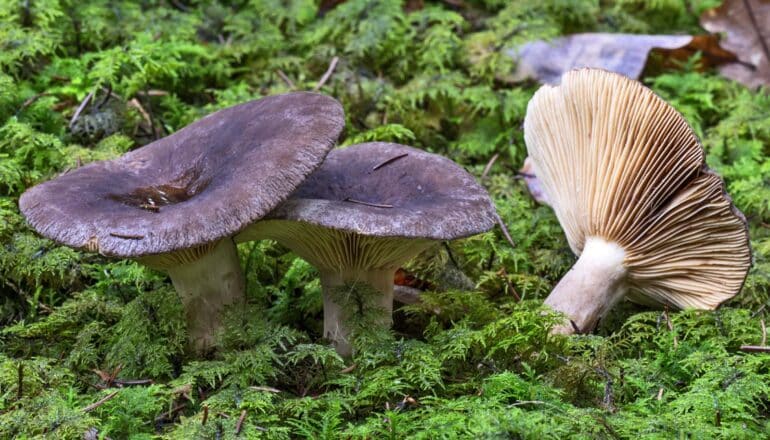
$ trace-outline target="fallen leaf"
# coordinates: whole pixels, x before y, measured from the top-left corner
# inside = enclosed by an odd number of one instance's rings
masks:
[[[402,268],[400,268],[395,272],[394,279],[394,284],[396,285],[405,286],[422,290],[433,290],[435,286],[433,286],[430,282],[417,278],[416,276]]]
[[[525,160],[523,165],[518,174],[524,180],[528,190],[533,199],[538,203],[550,206],[549,200],[543,189],[542,185],[537,177],[537,173],[534,162],[529,156]]]
[[[513,76],[515,82],[533,78],[545,84],[558,84],[562,74],[572,69],[584,67],[600,68],[625,75],[637,80],[646,66],[651,51],[659,51],[666,57],[684,61],[697,51],[701,51],[704,55],[705,65],[721,64],[735,60],[735,55],[719,47],[717,36],[657,35],[595,33],[583,33],[555,39],[550,41],[537,40],[509,50],[508,54],[517,61],[517,68]]]
[[[770,0],[727,0],[719,7],[705,12],[701,17],[701,25],[711,33],[723,33],[724,37],[720,43],[723,48],[736,54],[738,61],[723,66],[719,69],[721,74],[752,88],[764,85],[770,85]]]

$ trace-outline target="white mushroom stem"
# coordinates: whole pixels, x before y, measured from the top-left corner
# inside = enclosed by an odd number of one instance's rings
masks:
[[[626,253],[618,244],[596,237],[589,237],[577,262],[560,281],[545,301],[545,304],[557,311],[564,313],[569,321],[553,328],[552,333],[571,334],[577,331],[583,333],[592,331],[603,316],[624,296],[628,289],[626,282],[627,271],[623,264]]]
[[[360,315],[372,313],[372,308],[376,308],[377,317],[374,323],[379,327],[388,328],[392,325],[393,295],[393,285],[395,269],[380,269],[378,270],[353,270],[342,272],[320,271],[321,282],[323,287],[324,307],[324,337],[331,340],[337,352],[342,356],[349,356],[353,353],[350,341],[351,330],[350,325],[351,314]],[[351,286],[359,283],[364,284],[376,290],[380,294],[367,298],[363,303]]]
[[[165,268],[183,304],[188,328],[189,341],[196,351],[205,351],[213,346],[216,334],[222,325],[222,314],[225,307],[244,300],[245,282],[234,242],[228,238],[220,241],[208,252],[191,261]]]

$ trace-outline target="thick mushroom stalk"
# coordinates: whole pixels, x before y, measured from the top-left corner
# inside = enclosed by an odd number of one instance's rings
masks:
[[[155,269],[167,272],[184,307],[189,342],[196,351],[205,351],[214,345],[216,333],[221,327],[223,310],[227,307],[244,301],[245,281],[241,268],[236,247],[232,239],[226,238],[214,244],[203,246],[183,252],[140,258],[142,263]]]
[[[398,267],[434,243],[432,240],[369,236],[347,231],[322,227],[305,222],[298,222],[287,220],[264,220],[255,224],[237,238],[241,240],[273,239],[283,244],[318,269],[323,290],[324,314],[324,325],[323,336],[331,341],[337,352],[344,357],[352,354],[350,337],[354,330],[352,322],[361,322],[388,329],[392,323],[394,274]],[[361,296],[362,285],[372,289],[377,293],[371,298]]]
[[[569,321],[554,330],[567,333],[592,331],[600,319],[624,296],[638,302],[670,305],[681,308],[713,309],[739,292],[751,263],[746,219],[733,206],[720,178],[705,166],[704,151],[693,131],[679,113],[644,86],[620,75],[596,69],[583,69],[564,74],[560,87],[543,86],[529,103],[524,125],[527,148],[545,193],[563,228],[571,248],[580,258],[547,298],[546,304],[566,314]]]
[[[628,289],[626,277],[627,272],[624,266],[625,251],[615,243],[608,242],[600,238],[591,237],[587,241],[578,261],[560,281],[545,301],[545,304],[569,317],[571,322],[554,328],[554,332],[568,334],[593,329],[601,318],[624,296]]]
[[[138,260],[168,273],[184,304],[191,344],[198,351],[210,348],[221,322],[221,313],[226,305],[244,300],[244,282],[232,237],[247,226],[262,218],[286,199],[321,163],[334,145],[344,123],[342,106],[332,98],[312,93],[293,93],[273,96],[231,107],[212,114],[166,137],[112,160],[92,163],[29,189],[20,198],[20,208],[30,225],[42,235],[69,246],[112,257]]]
[[[264,220],[256,223],[237,236],[236,241],[271,238],[287,246],[318,269],[324,289],[324,336],[331,339],[340,355],[350,355],[352,351],[350,340],[354,313],[367,315],[366,305],[353,295],[350,285],[364,283],[379,293],[368,306],[381,312],[374,322],[384,328],[390,327],[393,299],[393,282],[396,268],[435,242],[469,236],[491,229],[496,221],[495,208],[485,190],[468,173],[448,159],[403,145],[376,142],[352,146],[331,152],[322,166],[305,181],[291,197]]]

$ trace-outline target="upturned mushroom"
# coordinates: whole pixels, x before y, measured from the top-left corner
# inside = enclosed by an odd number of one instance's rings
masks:
[[[545,300],[546,304],[567,316],[570,321],[554,330],[561,333],[591,332],[603,316],[625,295],[637,302],[668,305],[680,308],[714,309],[740,291],[751,263],[751,257],[746,219],[733,205],[719,176],[706,167],[703,148],[686,121],[677,111],[640,83],[604,70],[585,69],[565,73],[559,86],[543,86],[529,103],[524,125],[525,141],[550,204],[562,226],[572,251],[580,257]]]
[[[244,280],[232,235],[261,218],[289,196],[310,173],[318,167],[333,146],[344,124],[343,110],[335,99],[312,93],[294,93],[269,97],[228,108],[210,115],[168,136],[113,160],[92,163],[29,189],[20,199],[20,208],[30,225],[42,235],[65,245],[113,257],[134,259],[153,268],[167,271],[184,305],[190,341],[195,349],[204,350],[212,345],[224,306],[244,300]]]
[[[262,221],[257,222],[236,237],[236,241],[271,238],[287,246],[319,270],[324,292],[324,336],[332,341],[339,353],[346,356],[352,351],[349,339],[351,330],[344,300],[339,297],[339,288],[349,283],[365,283],[379,292],[376,306],[384,311],[380,323],[389,327],[392,319],[394,273],[401,264],[436,242],[470,236],[490,229],[496,224],[496,210],[487,193],[474,178],[451,160],[413,148],[397,144],[376,142],[357,145],[332,151],[321,167],[308,178],[290,198]]]

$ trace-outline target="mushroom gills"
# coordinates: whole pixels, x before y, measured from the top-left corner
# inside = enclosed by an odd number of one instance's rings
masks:
[[[628,289],[627,280],[627,270],[624,265],[626,251],[615,242],[607,241],[600,237],[588,237],[578,260],[570,270],[560,281],[544,303],[557,311],[565,314],[570,321],[555,327],[552,332],[566,334],[591,332],[606,313],[624,296]]]

